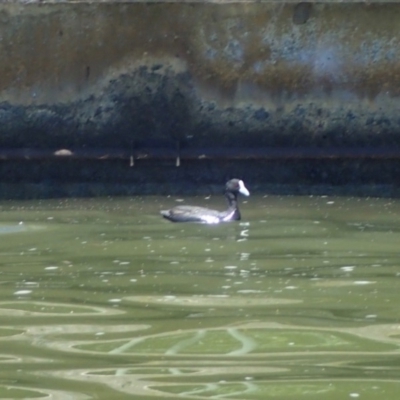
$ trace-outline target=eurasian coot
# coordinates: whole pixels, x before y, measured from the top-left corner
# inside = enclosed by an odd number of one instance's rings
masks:
[[[197,206],[177,206],[169,210],[162,210],[161,215],[165,218],[173,222],[199,222],[211,224],[236,220],[240,220],[241,217],[237,201],[237,196],[239,193],[249,197],[250,194],[242,180],[236,179],[231,179],[226,183],[225,190],[225,196],[228,202],[228,206],[227,210],[220,212],[219,211]]]

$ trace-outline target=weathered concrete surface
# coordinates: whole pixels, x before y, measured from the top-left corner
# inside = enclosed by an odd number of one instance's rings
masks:
[[[178,140],[182,147],[199,146],[347,146],[351,145],[398,146],[400,131],[399,101],[400,91],[400,4],[247,3],[229,4],[142,3],[110,4],[97,2],[70,4],[0,4],[0,147],[110,147],[175,146]]]
[[[227,148],[324,148],[381,148],[379,157],[295,158],[244,160],[182,160],[182,168],[176,168],[175,160],[137,159],[133,168],[127,159],[86,160],[64,157],[57,159],[9,159],[0,162],[0,197],[12,198],[87,195],[189,192],[218,190],[228,177],[242,177],[253,190],[292,193],[335,193],[400,196],[400,157],[384,158],[384,147],[400,152],[400,4],[271,2],[207,3],[85,2],[29,1],[23,6],[19,0],[0,4],[0,159],[6,153],[5,148],[33,148],[41,150],[76,149],[114,148],[138,152],[147,147],[168,147],[172,149]]]

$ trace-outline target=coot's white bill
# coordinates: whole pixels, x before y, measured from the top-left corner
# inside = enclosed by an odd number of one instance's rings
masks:
[[[242,180],[239,180],[238,185],[239,183],[239,191],[242,195],[249,196],[250,194],[250,193],[246,187],[245,186]]]

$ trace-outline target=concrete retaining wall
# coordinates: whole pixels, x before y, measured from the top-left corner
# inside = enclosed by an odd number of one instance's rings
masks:
[[[7,147],[79,147],[174,146],[178,140],[182,147],[211,146],[300,146],[397,145],[400,132],[399,100],[400,88],[400,4],[332,3],[235,3],[231,4],[171,3],[102,3],[0,4],[0,145]]]
[[[265,186],[287,184],[356,185],[386,185],[385,194],[398,194],[400,115],[400,5],[395,3],[358,3],[324,2],[317,3],[273,2],[212,3],[114,2],[16,2],[0,3],[0,159],[10,160],[10,149],[17,149],[12,161],[0,162],[0,197],[24,197],[15,182],[36,185],[38,193],[46,196],[89,193],[79,183],[95,184],[97,193],[158,191],[167,182],[218,183],[234,175]],[[268,155],[276,148],[323,148],[325,156],[311,162],[312,155],[298,161],[285,157],[247,162],[217,160],[213,163],[203,160],[186,162],[177,170],[175,160],[152,163],[147,159],[129,169],[127,160],[91,162],[87,161],[46,161],[46,152],[62,149],[86,151],[102,148],[121,149],[138,155],[143,148],[167,148],[184,152],[205,148],[268,149]],[[328,151],[332,148],[357,148],[354,159],[340,156],[331,161]],[[43,151],[41,160],[30,161],[33,154],[17,151],[25,147]],[[357,157],[359,148],[367,148],[367,156]],[[375,149],[379,152],[379,160],[371,163]],[[391,150],[390,161],[385,160],[386,148]]]

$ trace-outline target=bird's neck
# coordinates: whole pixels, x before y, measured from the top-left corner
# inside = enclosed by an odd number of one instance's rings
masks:
[[[229,209],[236,209],[237,207],[237,195],[234,193],[230,192],[226,192],[225,195],[226,199],[227,198]]]
[[[225,214],[230,215],[230,219],[234,220],[238,220],[241,218],[237,203],[237,193],[227,192],[226,191],[225,196],[227,198],[228,204],[228,208]]]

